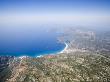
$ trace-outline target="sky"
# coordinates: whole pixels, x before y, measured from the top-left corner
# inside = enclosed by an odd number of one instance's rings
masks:
[[[71,25],[88,25],[105,26],[110,26],[110,0],[0,0],[0,26],[7,25],[7,26],[14,25],[30,25],[47,24],[59,24],[66,25],[64,24]]]

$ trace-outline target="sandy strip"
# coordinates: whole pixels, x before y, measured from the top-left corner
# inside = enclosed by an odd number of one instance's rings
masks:
[[[65,47],[60,53],[65,53],[66,49],[67,51],[68,46],[68,45],[69,44],[65,43],[66,46]]]

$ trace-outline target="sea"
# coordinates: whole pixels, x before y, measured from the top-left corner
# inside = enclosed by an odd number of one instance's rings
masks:
[[[17,56],[15,57],[23,56],[27,56],[36,57],[42,55],[52,54],[57,53],[61,51],[65,48],[65,44],[58,41],[58,36],[59,38],[60,34],[57,30],[57,29],[51,27],[33,26],[15,26],[11,27],[5,26],[0,28],[0,55],[3,56]]]

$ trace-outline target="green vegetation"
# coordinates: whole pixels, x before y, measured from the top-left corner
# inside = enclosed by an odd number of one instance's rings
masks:
[[[14,75],[15,81],[12,81],[12,78],[11,78],[6,82],[109,82],[110,80],[110,59],[109,59],[105,57],[95,53],[91,54],[89,52],[74,52],[76,53],[64,54],[60,54],[51,58],[50,59],[46,57],[36,58],[27,58],[22,59],[21,65],[20,67],[16,66],[15,68],[19,68],[14,72],[12,72],[16,75],[19,72],[19,75],[15,76]],[[20,69],[21,69],[21,71],[16,71]],[[77,55],[75,54],[77,53]],[[54,62],[53,60],[54,58]],[[24,68],[26,69],[23,69]]]

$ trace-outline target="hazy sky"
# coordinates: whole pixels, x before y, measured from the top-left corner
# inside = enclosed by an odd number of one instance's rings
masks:
[[[110,26],[110,0],[0,0],[0,25],[12,25],[29,24],[33,24],[31,25],[38,24],[62,24],[85,25],[91,25],[93,24],[97,26],[97,25]]]

